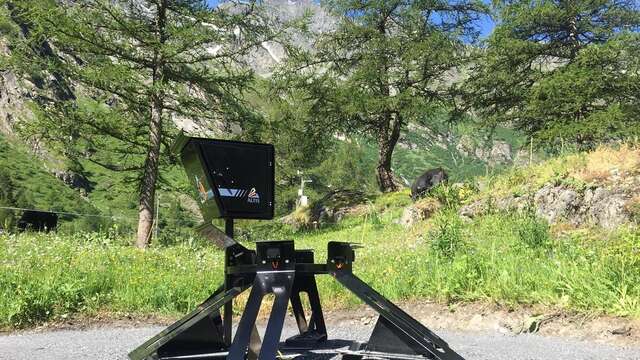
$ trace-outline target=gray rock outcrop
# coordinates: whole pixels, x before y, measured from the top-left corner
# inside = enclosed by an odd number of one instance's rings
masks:
[[[488,161],[491,166],[497,165],[508,164],[512,162],[512,146],[508,142],[500,140],[494,140],[489,155]]]
[[[327,223],[336,223],[343,219],[346,215],[353,213],[357,209],[359,205],[366,203],[368,198],[366,194],[357,190],[340,189],[330,192],[314,204],[311,208],[311,215],[310,222],[320,225]]]
[[[594,190],[586,190],[583,200],[583,207],[586,211],[584,217],[587,222],[598,224],[605,228],[612,229],[630,221],[630,215],[626,206],[631,197],[630,195],[620,192],[616,192],[602,188],[598,188]]]
[[[628,210],[628,203],[633,197],[630,189],[615,187],[608,188],[603,186],[579,191],[570,187],[561,185],[547,184],[530,196],[516,196],[512,195],[496,199],[490,203],[487,199],[480,200],[464,206],[459,210],[459,215],[468,218],[472,218],[487,213],[492,210],[507,211],[523,211],[530,208],[538,215],[551,223],[566,222],[576,226],[589,225],[598,226],[608,229],[613,229],[619,226],[632,221],[632,217]]]
[[[15,124],[28,109],[24,104],[24,100],[26,96],[18,83],[18,80],[13,72],[5,71],[0,74],[0,134],[13,135]]]
[[[514,160],[513,148],[510,143],[500,140],[486,141],[488,144],[482,145],[474,141],[469,135],[462,135],[455,146],[457,151],[463,155],[469,157],[473,157],[486,162],[491,166],[511,164]]]
[[[575,220],[580,210],[582,203],[581,196],[575,190],[560,186],[553,186],[548,184],[536,192],[534,196],[534,201],[536,213],[551,223],[557,222],[561,220]]]
[[[82,196],[86,196],[93,188],[93,187],[89,180],[84,176],[71,171],[54,170],[52,173],[57,178],[63,182],[68,186],[74,189],[79,190]]]

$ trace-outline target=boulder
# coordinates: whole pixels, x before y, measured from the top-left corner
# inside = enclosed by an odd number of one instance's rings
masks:
[[[426,220],[432,216],[435,212],[441,208],[441,204],[437,200],[430,198],[425,198],[405,208],[403,213],[399,221],[400,224],[406,227],[409,227],[420,221]]]
[[[318,201],[311,207],[310,218],[310,223],[316,223],[320,225],[327,223],[337,223],[347,215],[358,211],[361,205],[367,202],[369,198],[366,194],[360,191],[356,190],[341,189],[330,192]]]
[[[536,192],[534,196],[534,201],[537,215],[543,217],[550,223],[554,223],[560,220],[566,220],[574,224],[580,223],[575,216],[579,213],[579,209],[581,205],[580,195],[574,190],[566,187],[548,184]]]
[[[631,216],[626,206],[630,197],[623,193],[617,192],[603,188],[590,189],[585,191],[582,207],[584,214],[584,220],[589,223],[597,225],[608,229],[612,229],[630,221]]]
[[[508,142],[499,140],[494,140],[488,156],[488,161],[490,166],[509,164],[512,162],[512,146]]]

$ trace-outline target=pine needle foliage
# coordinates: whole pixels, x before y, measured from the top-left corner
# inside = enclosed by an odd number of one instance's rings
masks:
[[[362,135],[376,143],[379,149],[376,175],[380,191],[395,191],[398,187],[391,166],[393,152],[400,136],[410,122],[432,124],[429,114],[435,109],[450,106],[453,98],[450,90],[452,71],[464,64],[470,53],[467,46],[477,35],[475,24],[485,10],[484,2],[475,0],[453,1],[408,1],[404,0],[384,1],[377,0],[367,1],[337,0],[323,2],[325,9],[337,19],[336,30],[318,34],[313,50],[293,49],[290,60],[281,73],[283,93],[290,95],[293,91],[297,99],[304,98],[310,104],[308,117],[311,131]]]
[[[498,123],[512,125],[536,138],[538,144],[560,145],[570,141],[584,148],[592,148],[600,141],[616,140],[637,136],[640,130],[637,124],[640,119],[640,6],[636,0],[532,0],[512,1],[495,1],[495,10],[500,23],[487,41],[484,55],[473,71],[469,84],[470,92],[469,103],[492,125]]]
[[[180,127],[196,132],[221,130],[256,119],[258,115],[247,106],[243,99],[243,91],[251,87],[253,72],[243,61],[250,50],[278,35],[272,22],[255,2],[227,1],[212,9],[203,0],[94,0],[79,2],[63,2],[52,0],[8,1],[9,14],[19,28],[11,44],[11,63],[14,69],[27,76],[39,91],[36,101],[37,121],[29,122],[26,132],[44,140],[71,159],[89,161],[114,171],[130,172],[139,185],[139,206],[138,247],[147,246],[153,217],[155,191],[159,178],[159,168],[171,160],[168,150]]]

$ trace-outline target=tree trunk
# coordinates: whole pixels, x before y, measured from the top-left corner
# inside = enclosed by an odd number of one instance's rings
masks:
[[[137,248],[146,248],[150,242],[151,231],[152,229],[155,211],[154,205],[156,185],[158,177],[160,154],[162,139],[162,120],[164,104],[164,88],[165,83],[164,74],[164,60],[160,52],[156,50],[153,57],[152,78],[152,91],[150,105],[149,140],[149,145],[146,157],[143,176],[140,187],[139,212],[139,219],[136,244]],[[168,4],[166,0],[162,0],[156,4],[158,8],[156,20],[156,30],[158,31],[160,43],[164,45],[166,41],[166,17]]]
[[[393,180],[393,172],[391,168],[391,158],[393,150],[385,143],[379,144],[380,148],[379,153],[379,159],[377,167],[377,180],[379,187],[380,191],[385,192],[393,192],[398,190],[397,186]]]
[[[378,137],[379,155],[376,175],[380,191],[385,192],[393,192],[398,190],[398,186],[394,180],[394,174],[391,168],[393,152],[398,141],[402,124],[401,118],[396,114],[389,113],[384,116],[383,125],[380,130]]]
[[[155,210],[154,207],[156,184],[158,176],[159,163],[162,134],[162,111],[163,107],[161,98],[154,95],[151,107],[149,137],[149,145],[140,188],[139,211],[139,219],[136,244],[137,248],[145,248],[149,245]]]

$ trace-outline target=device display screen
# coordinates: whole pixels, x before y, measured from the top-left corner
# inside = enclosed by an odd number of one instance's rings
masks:
[[[273,195],[274,178],[273,149],[272,145],[218,141],[202,143],[202,152],[207,169],[215,187],[226,216],[240,218],[246,217],[251,218],[273,218]]]

